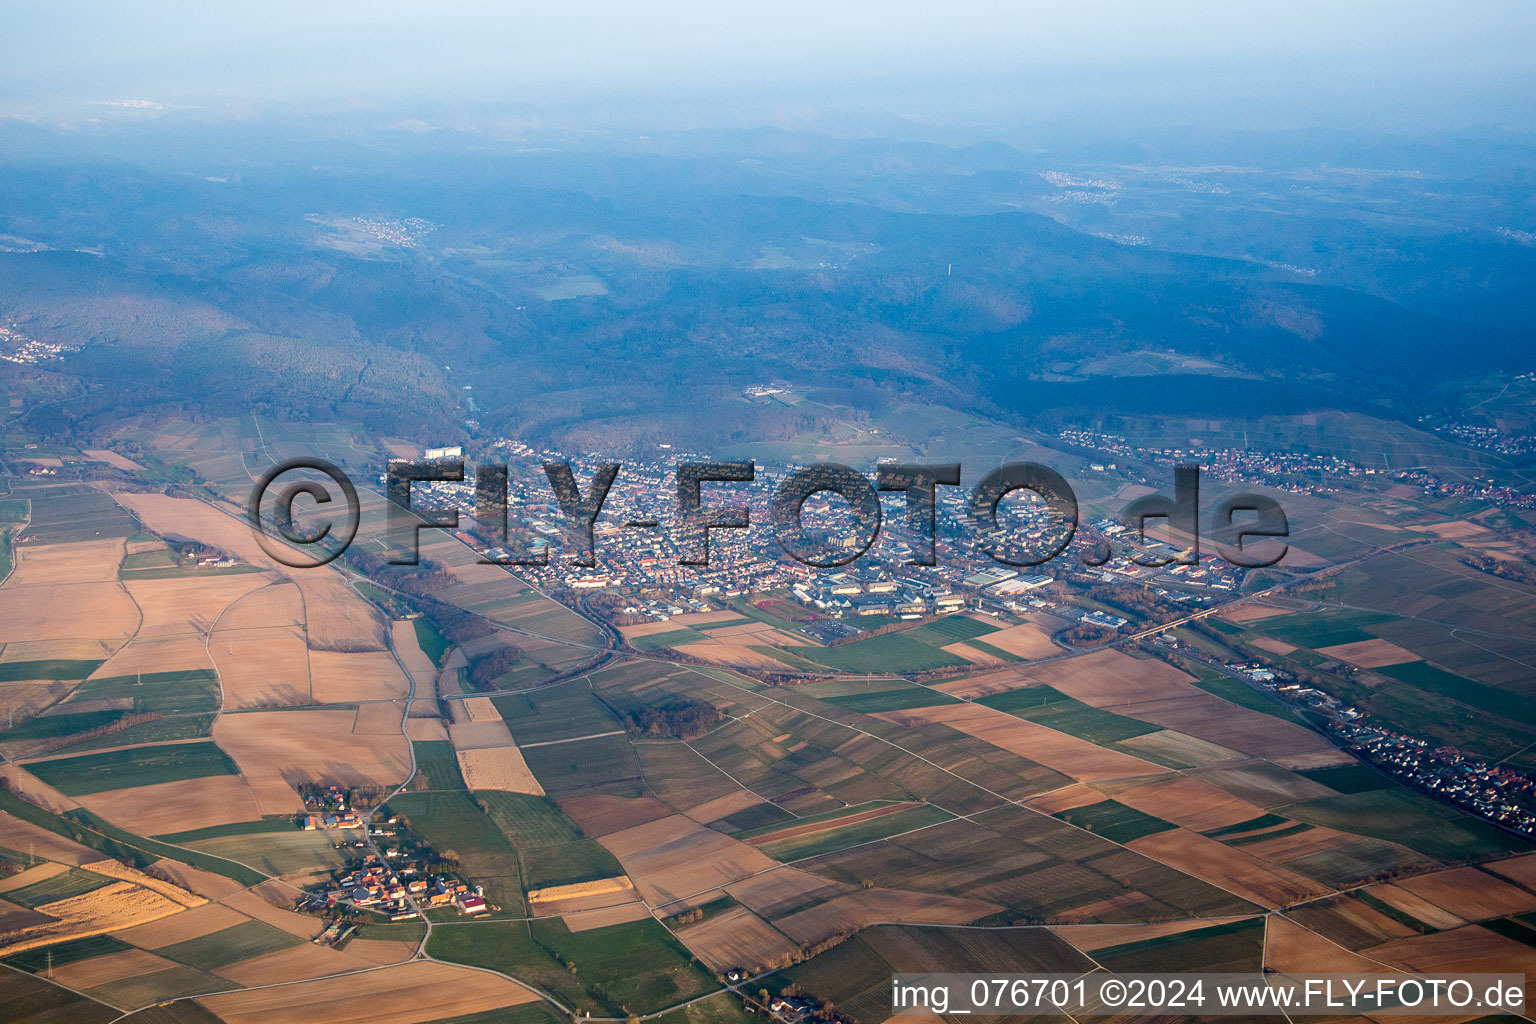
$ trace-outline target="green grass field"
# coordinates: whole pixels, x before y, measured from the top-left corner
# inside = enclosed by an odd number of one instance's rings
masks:
[[[629,1013],[644,1013],[715,990],[720,986],[656,920],[648,919],[579,932],[570,932],[561,920],[532,921],[531,930],[534,939],[565,963],[575,963],[581,978]]]
[[[1529,851],[1530,845],[1489,825],[1440,805],[1401,787],[1391,789],[1364,791],[1303,802],[1274,810],[1288,818],[1399,843],[1441,862],[1455,862],[1514,850]]]
[[[163,842],[183,844],[229,836],[240,836],[295,831],[297,818],[293,815],[274,815],[255,820],[207,827],[150,837]]]
[[[1349,794],[1394,788],[1396,784],[1379,772],[1365,765],[1355,764],[1315,769],[1299,772],[1303,776],[1337,791],[1342,794]]]
[[[642,787],[639,762],[630,741],[623,734],[522,749],[530,769],[547,792],[558,794],[586,791],[638,796]]]
[[[98,957],[131,951],[134,947],[109,935],[99,935],[68,940],[47,946],[38,947],[6,957],[2,962],[9,966],[31,973],[41,973],[50,965],[57,967]]]
[[[466,790],[466,784],[462,776],[454,749],[448,741],[413,741],[412,746],[417,763],[418,775],[412,782],[412,790]]]
[[[302,944],[305,940],[260,921],[251,920],[192,939],[155,949],[156,954],[200,970],[211,971],[247,959]]]
[[[53,876],[4,894],[4,899],[28,908],[33,908],[93,891],[111,883],[113,879],[78,868],[70,868]]]
[[[1424,661],[1416,661],[1375,669],[1380,673],[1424,691],[1442,696],[1496,716],[1528,724],[1536,724],[1536,703],[1509,691],[1454,674]]]
[[[692,629],[682,628],[635,638],[629,641],[629,645],[637,650],[648,651],[673,647],[684,644],[706,641],[708,637]]]
[[[120,1016],[119,1012],[103,1004],[29,974],[12,971],[0,971],[0,1019],[10,1024],[106,1024]]]
[[[1248,633],[1269,636],[1295,646],[1314,649],[1375,639],[1375,634],[1368,632],[1366,628],[1393,621],[1395,617],[1390,614],[1347,610],[1326,610],[1315,612],[1298,612],[1258,620],[1247,627]]]
[[[859,692],[828,695],[824,696],[817,692],[817,687],[806,687],[806,692],[846,710],[864,714],[935,706],[944,704],[959,703],[958,699],[942,692],[921,686],[911,685],[893,687],[886,683],[876,683]]]
[[[238,769],[233,760],[212,742],[189,743],[134,748],[29,763],[28,769],[39,778],[70,796],[84,795],[118,789],[213,776],[238,774]]]
[[[84,752],[102,748],[144,744],[156,744],[179,740],[209,737],[216,712],[207,713],[178,715],[138,723],[122,729],[88,739],[78,739],[66,745],[50,750],[50,755]]]
[[[0,682],[35,680],[84,680],[104,662],[97,660],[47,659],[43,660],[0,662]]]
[[[1092,832],[1116,843],[1124,844],[1139,838],[1175,828],[1173,824],[1112,800],[1107,800],[1055,813],[1055,817]]]
[[[917,672],[968,665],[967,661],[940,648],[898,632],[885,634],[834,647],[820,648],[801,648],[797,653],[830,668],[852,673],[868,674],[887,673],[895,674]]]
[[[995,624],[985,623],[965,615],[953,615],[904,631],[903,636],[936,646],[945,646],[954,643],[968,641],[998,631],[1001,627]]]
[[[291,823],[287,830],[276,833],[230,835],[205,839],[185,844],[205,853],[250,865],[275,876],[290,874],[316,868],[328,868],[342,865],[345,860],[342,852],[337,849],[329,833],[321,830],[301,831],[293,829]]]
[[[439,853],[456,856],[463,872],[485,888],[488,901],[511,913],[522,913],[523,895],[516,853],[493,819],[481,811],[468,791],[403,794],[390,800],[390,808],[407,819],[410,827],[428,841]]]
[[[1089,706],[1051,687],[1042,684],[983,697],[977,702],[1026,720],[1103,745],[1161,730],[1159,726]]]
[[[1168,972],[1185,971],[1254,972],[1261,968],[1265,933],[1265,921],[1261,918],[1228,923],[1167,936],[1109,947],[1094,952],[1094,959],[1110,971],[1127,972]]]
[[[423,617],[412,621],[418,644],[426,655],[437,665],[441,665],[446,652],[450,646],[449,642],[431,622]]]
[[[219,710],[218,677],[212,670],[188,670],[92,679],[81,685],[71,697],[71,701],[89,701],[113,699],[131,699],[134,712],[156,712],[166,715]]]

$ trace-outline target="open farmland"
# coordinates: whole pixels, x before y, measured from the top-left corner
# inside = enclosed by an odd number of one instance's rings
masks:
[[[63,792],[73,796],[213,776],[238,774],[239,769],[226,753],[212,742],[199,742],[128,748],[102,753],[31,762],[29,772]]]

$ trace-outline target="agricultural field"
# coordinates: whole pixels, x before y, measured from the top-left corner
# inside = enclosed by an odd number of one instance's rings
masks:
[[[1050,639],[1066,625],[1051,616],[959,614],[827,646],[799,631],[817,614],[768,598],[621,628],[628,646],[597,664],[603,633],[449,538],[424,535],[423,551],[454,578],[445,600],[519,632],[455,641],[423,619],[386,621],[407,606],[381,589],[367,602],[337,569],[304,579],[265,558],[221,507],[137,492],[67,512],[68,493],[33,500],[48,519],[21,532],[15,571],[0,590],[23,616],[93,625],[0,639],[0,691],[17,714],[0,738],[12,791],[0,795],[0,925],[33,937],[1,958],[32,990],[17,997],[170,1024],[356,1020],[339,975],[371,968],[369,989],[400,995],[394,1024],[552,1024],[559,1015],[532,990],[603,1017],[660,1012],[673,1024],[743,1024],[745,1010],[714,976],[744,966],[772,993],[794,985],[862,1024],[882,1020],[894,970],[1256,969],[1316,965],[1318,944],[1374,964],[1527,964],[1536,905],[1530,845],[1354,761],[1270,694],[1184,655],[1166,661],[1135,645],[1071,655]],[[429,962],[407,964],[426,929],[365,911],[363,928],[336,949],[310,943],[325,922],[291,911],[293,887],[346,863],[358,835],[296,829],[301,781],[354,786],[373,794],[485,891],[489,913],[473,918],[434,908]],[[1329,664],[1371,699],[1439,701],[1473,715],[1503,711],[1510,738],[1525,724],[1505,703],[1524,684],[1390,612],[1264,610],[1223,616],[1209,634],[1241,651]],[[192,572],[152,530],[188,537],[245,559],[241,572]],[[467,665],[511,641],[524,652],[509,670],[468,693]],[[1486,590],[1436,585],[1436,595],[1471,629]],[[694,705],[706,712],[690,732],[640,726],[648,712]],[[1396,583],[1371,571],[1343,576],[1336,590],[1358,596]],[[800,672],[789,685],[752,672]],[[504,971],[515,983],[453,964]]]

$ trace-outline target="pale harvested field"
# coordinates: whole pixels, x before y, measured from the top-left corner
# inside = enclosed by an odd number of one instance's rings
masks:
[[[405,621],[391,623],[391,638],[396,652],[410,677],[416,682],[416,697],[425,697],[428,704],[435,695],[434,684],[438,668],[420,648],[413,623]]]
[[[836,896],[854,891],[854,886],[826,878],[798,868],[782,866],[724,887],[727,894],[765,918],[774,918],[789,910],[803,907],[815,902],[824,902]]]
[[[449,724],[448,729],[453,745],[460,750],[494,747],[514,746],[515,742],[507,726],[501,720],[487,722],[456,721]]]
[[[220,775],[103,792],[79,797],[79,804],[138,835],[150,836],[236,822],[258,820],[261,813],[250,787],[241,776]]]
[[[1358,763],[1356,759],[1346,752],[1338,749],[1330,749],[1290,755],[1277,756],[1272,758],[1273,763],[1283,768],[1293,771],[1305,771],[1318,768],[1354,764]]]
[[[53,682],[0,682],[0,716],[7,721],[28,719],[54,702],[72,687],[68,684]]]
[[[1198,767],[1203,767],[1242,758],[1246,756],[1240,752],[1173,730],[1165,729],[1119,741],[1121,746],[1130,748],[1134,751],[1169,757],[1181,762]]]
[[[501,722],[502,718],[489,697],[471,697],[458,702],[466,713],[470,722],[480,723],[485,722]]]
[[[541,796],[546,794],[530,771],[521,753],[516,746],[503,746],[491,748],[459,749],[457,755],[461,771],[469,790],[498,790]]]
[[[82,449],[83,454],[93,461],[98,461],[106,464],[112,468],[128,472],[142,471],[144,467],[115,452],[104,449]]]
[[[1035,623],[1027,622],[978,637],[984,643],[1027,660],[1039,659],[1061,653],[1062,649],[1053,643],[1048,632]]]
[[[1325,936],[1335,935],[1351,944],[1347,948],[1358,948],[1416,934],[1417,930],[1379,911],[1359,900],[1350,898],[1338,898],[1293,909],[1286,912],[1309,928]]]
[[[948,653],[964,659],[975,665],[986,667],[998,666],[1008,663],[1003,659],[977,649],[962,642],[958,642],[940,648]]]
[[[596,838],[673,815],[675,811],[665,804],[651,797],[630,798],[601,794],[596,794],[561,799],[557,801],[562,811],[572,818],[588,837]]]
[[[416,951],[416,944],[408,941],[354,939],[346,945],[346,952],[350,955],[376,965],[394,964],[411,958]]]
[[[320,934],[324,930],[325,922],[278,907],[273,901],[279,902],[286,906],[292,902],[293,890],[276,882],[265,882],[249,890],[237,892],[224,900],[226,905],[246,915],[302,938],[310,939]]]
[[[245,986],[255,986],[297,981],[348,971],[354,971],[372,966],[369,962],[344,952],[314,944],[307,943],[241,961],[210,972]]]
[[[1265,967],[1283,973],[1354,973],[1381,974],[1383,969],[1381,964],[1337,945],[1281,915],[1270,915],[1266,921],[1263,961]]]
[[[745,624],[713,628],[707,628],[702,630],[706,635],[714,639],[721,640],[750,637],[759,634],[773,633],[777,631],[770,623],[753,621]]]
[[[1528,913],[1536,909],[1536,895],[1474,867],[1461,867],[1400,880],[1396,885],[1467,921],[1476,921],[1492,917]]]
[[[711,664],[777,670],[785,668],[785,664],[768,655],[745,646],[694,643],[681,645],[673,649],[678,652]]]
[[[1333,748],[1327,739],[1302,727],[1259,712],[1249,710],[1201,692],[1200,696],[1142,703],[1129,708],[1110,708],[1117,712],[1169,728],[1257,757],[1277,757]]]
[[[159,872],[169,877],[181,887],[212,900],[219,900],[230,894],[243,888],[240,883],[225,876],[167,859],[162,859],[151,865]]]
[[[351,651],[384,649],[384,620],[373,605],[362,598],[339,577],[329,572],[310,571],[296,573],[294,577],[303,596],[310,645],[318,650]]]
[[[365,976],[365,989],[355,977],[316,980],[277,988],[238,991],[202,997],[197,1001],[228,1024],[421,1024],[534,1001],[539,997],[526,988],[493,974],[436,962],[417,962],[374,971]]]
[[[1091,953],[1095,950],[1172,935],[1240,918],[1221,918],[1158,922],[1142,924],[1092,924],[1051,926],[1051,931],[1079,950]]]
[[[8,955],[55,942],[65,937],[84,937],[116,931],[183,912],[182,905],[156,892],[130,882],[119,881],[85,894],[43,905],[35,909],[55,920],[13,930],[0,937],[0,955]]]
[[[206,650],[205,640],[201,635],[189,635],[130,641],[113,655],[93,674],[93,678],[106,678],[162,671],[211,670],[214,665]]]
[[[1287,614],[1287,610],[1267,606],[1250,601],[1222,611],[1218,613],[1218,617],[1232,623],[1238,624],[1260,620],[1282,614]]]
[[[132,949],[120,953],[79,961],[54,968],[52,979],[63,985],[78,990],[88,989],[133,977],[138,977],[178,966],[174,962],[139,949]]]
[[[1536,853],[1508,858],[1483,865],[1487,869],[1529,888],[1536,888]]]
[[[297,710],[220,715],[212,728],[214,740],[234,759],[250,783],[263,814],[295,813],[302,804],[284,776],[347,785],[379,785],[389,787],[399,784],[409,772],[410,759],[407,741],[403,736],[354,735],[351,731],[356,713],[349,710]]]
[[[44,862],[0,880],[0,895],[45,880],[68,870],[68,866],[54,862]]]
[[[688,613],[674,617],[670,622],[675,626],[687,626],[694,627],[703,626],[724,621],[730,621],[743,617],[733,610],[723,610],[724,611]]]
[[[20,851],[30,851],[39,858],[45,858],[73,866],[77,866],[100,859],[100,853],[66,838],[8,814],[0,811],[0,847]]]
[[[1046,793],[1026,801],[1031,807],[1051,814],[1081,806],[1085,806],[1103,801],[1106,797],[1106,793],[1083,784],[1074,784]]]
[[[461,584],[470,585],[509,579],[508,575],[505,569],[497,565],[473,562],[452,567],[448,570]]]
[[[799,950],[799,944],[743,906],[737,906],[697,924],[678,929],[678,935],[697,956],[713,971],[720,973],[735,967],[745,967],[749,973],[755,973],[784,961]]]
[[[352,653],[342,653],[317,649],[310,652],[309,659],[312,692],[315,700],[327,703],[341,703],[395,699],[405,697],[409,690],[409,682],[390,653],[383,650]]]
[[[1263,808],[1238,798],[1211,784],[1190,776],[1179,776],[1155,781],[1115,794],[1116,801],[1195,831],[1204,831],[1254,819],[1266,813]]]
[[[206,633],[225,608],[245,595],[267,584],[272,578],[265,573],[243,573],[239,574],[135,581],[124,584],[143,612],[144,620],[135,640],[189,633]]]
[[[1318,653],[1365,668],[1376,668],[1420,660],[1418,655],[1388,641],[1378,638],[1370,640],[1331,646],[1317,649]]]
[[[1166,773],[1169,769],[1012,716],[1000,711],[973,704],[958,704],[904,711],[882,712],[873,716],[902,725],[941,723],[1078,780],[1088,782],[1109,778]]]
[[[125,493],[112,494],[116,500],[135,514],[149,531],[160,535],[192,539],[226,552],[254,565],[282,570],[281,566],[266,556],[253,536],[249,525],[242,520],[223,513],[195,499],[173,497],[154,493]]]
[[[119,932],[116,937],[133,945],[152,950],[203,936],[247,921],[248,917],[218,903],[209,903],[166,918]]]
[[[703,890],[718,887],[775,866],[776,862],[749,846],[706,828],[681,815],[674,815],[604,836],[600,840],[619,860],[648,903],[658,906]]]
[[[443,720],[439,718],[425,718],[411,717],[406,720],[405,727],[408,738],[413,741],[435,741],[448,742],[450,738]]]
[[[207,899],[178,885],[174,882],[155,878],[133,867],[112,859],[104,859],[84,864],[83,868],[105,876],[129,882],[151,890],[185,907],[191,908],[207,904]]]
[[[127,593],[116,583],[81,583],[61,585],[0,586],[0,643],[24,640],[90,639],[121,640],[132,635],[139,625],[140,615],[137,607]]]
[[[742,789],[687,808],[685,812],[689,817],[703,824],[707,824],[763,802],[760,797],[748,790]]]
[[[879,888],[850,892],[775,921],[774,926],[800,944],[812,943],[879,923],[920,924],[964,924],[997,912],[1002,907],[989,901]]]
[[[357,711],[352,731],[355,735],[401,735],[404,707],[403,703],[369,703],[360,705]]]
[[[650,622],[620,626],[618,628],[622,636],[627,640],[645,637],[678,630],[682,628],[676,620],[665,620],[667,621]]]
[[[568,929],[573,932],[584,931],[651,918],[650,910],[639,901],[612,907],[568,913],[562,919]]]
[[[15,548],[15,563],[12,574],[6,581],[6,586],[55,585],[94,582],[115,582],[124,551],[124,541],[120,538],[103,539],[60,544],[22,545]]]
[[[1027,670],[1031,677],[1091,706],[1103,708],[1172,698],[1209,696],[1193,684],[1191,677],[1163,661],[1136,659],[1117,650],[1104,650]]]
[[[13,763],[0,765],[0,778],[7,782],[11,791],[55,813],[61,813],[76,809],[80,806],[77,802],[25,770],[23,766]]]
[[[65,639],[59,640],[20,641],[6,643],[0,651],[0,663],[56,659],[73,660],[87,660],[106,659],[121,646],[120,642],[108,642],[92,639]]]
[[[222,625],[213,632],[209,647],[222,683],[225,709],[303,705],[312,701],[309,671],[309,654],[301,631],[296,626],[227,631]]]
[[[1458,540],[1489,535],[1490,531],[1486,528],[1475,523],[1463,520],[1442,523],[1407,527],[1417,532],[1429,533],[1440,539]]]
[[[1271,908],[1326,891],[1324,886],[1289,870],[1267,863],[1215,840],[1181,828],[1146,836],[1126,844],[1130,848],[1176,869],[1195,876],[1266,907]]]
[[[530,903],[557,903],[569,900],[603,896],[615,896],[617,902],[633,901],[635,889],[630,879],[623,875],[607,878],[530,890],[527,895]]]
[[[1256,647],[1282,656],[1297,650],[1295,646],[1271,637],[1257,636],[1247,641]]]
[[[1528,979],[1536,975],[1536,948],[1505,938],[1479,926],[1472,925],[1438,933],[1408,937],[1363,950],[1364,955],[1391,965],[1421,972],[1493,972],[1524,973]]]
[[[971,699],[1014,690],[1030,685],[1032,680],[1023,674],[1023,669],[1017,667],[974,675],[962,678],[934,684],[934,688],[963,699]]]
[[[1277,771],[1261,761],[1219,766],[1190,773],[1255,805],[1270,807],[1332,796],[1335,792],[1318,782],[1290,771]]]
[[[225,610],[218,623],[219,632],[287,626],[301,626],[305,623],[304,608],[301,593],[297,586],[290,582],[279,582],[256,590]],[[269,581],[271,577],[261,577]]]

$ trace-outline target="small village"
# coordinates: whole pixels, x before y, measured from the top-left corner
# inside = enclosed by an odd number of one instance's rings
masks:
[[[375,810],[371,824],[349,806],[348,790],[334,786],[308,786],[303,794],[307,809],[314,808],[299,819],[300,829],[363,832],[350,846],[355,851],[346,866],[331,872],[329,879],[306,888],[295,906],[299,910],[319,914],[380,915],[392,922],[418,918],[421,909],[455,908],[466,917],[494,910],[485,900],[483,889],[455,873],[456,864],[438,853],[387,807]],[[342,941],[346,936],[338,930],[330,941]]]

